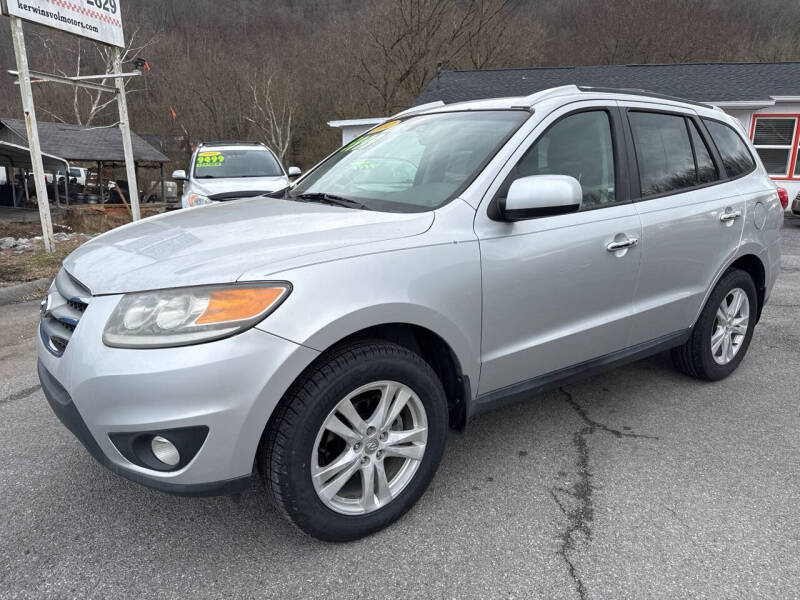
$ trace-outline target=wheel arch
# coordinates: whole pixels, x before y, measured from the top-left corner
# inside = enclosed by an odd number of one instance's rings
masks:
[[[467,407],[472,398],[470,377],[464,372],[460,359],[449,343],[441,336],[432,330],[422,326],[409,323],[395,322],[371,326],[355,332],[333,345],[364,339],[375,339],[398,344],[419,355],[431,366],[443,386],[448,404],[449,426],[460,431],[465,428],[467,416]]]
[[[733,261],[725,271],[735,268],[745,271],[750,275],[754,282],[756,289],[758,303],[756,317],[757,323],[760,319],[766,293],[766,269],[761,259],[754,254],[744,254]]]
[[[448,426],[458,431],[464,431],[468,417],[468,406],[472,400],[474,384],[469,374],[465,371],[462,359],[447,340],[431,328],[413,322],[391,321],[363,327],[327,343],[324,348],[319,348],[320,354],[300,372],[278,402],[265,424],[254,460],[257,467],[259,454],[278,413],[278,408],[285,400],[295,382],[316,366],[320,360],[324,360],[330,350],[342,345],[361,340],[377,340],[397,344],[421,356],[433,369],[443,386],[448,404]]]
[[[421,324],[417,321],[392,320],[370,324],[366,324],[359,328],[353,328],[347,333],[341,333],[334,337],[329,337],[321,344],[322,338],[315,336],[305,344],[320,351],[320,355],[299,375],[298,379],[318,361],[322,359],[330,350],[343,344],[361,340],[378,340],[398,344],[419,355],[429,364],[439,378],[447,396],[450,426],[463,431],[466,419],[466,407],[472,398],[472,388],[475,376],[470,376],[469,366],[465,364],[465,357],[455,350],[456,346],[438,331],[428,325]]]
[[[366,331],[391,337],[387,340],[402,344],[410,339],[408,335],[397,333],[404,330],[418,333],[421,340],[438,339],[452,354],[461,372],[475,387],[480,373],[480,317],[479,306],[455,307],[450,315],[446,313],[447,305],[440,302],[405,301],[371,302],[367,299],[357,298],[347,311],[337,311],[335,302],[318,314],[306,314],[306,321],[292,331],[279,328],[275,330],[266,322],[258,327],[322,353],[337,345],[360,336]]]
[[[696,323],[702,310],[716,286],[722,278],[730,269],[737,268],[746,272],[752,277],[756,287],[758,305],[756,315],[756,323],[760,318],[762,309],[765,301],[766,291],[766,270],[764,262],[760,256],[763,248],[744,248],[725,263],[716,274],[713,280],[707,289],[702,302],[697,310],[692,326]]]

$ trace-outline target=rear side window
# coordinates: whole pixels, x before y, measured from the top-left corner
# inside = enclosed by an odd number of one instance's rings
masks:
[[[755,167],[755,163],[746,144],[738,133],[730,126],[714,120],[703,119],[721,157],[728,178],[733,178],[751,172]]]
[[[687,120],[688,125],[691,133],[692,143],[695,154],[697,171],[697,184],[710,183],[719,179],[718,171],[706,144],[693,121]]]
[[[688,130],[683,116],[644,112],[630,112],[629,114],[640,178],[641,193],[643,197],[668,193],[697,185],[697,173]]]
[[[541,136],[519,161],[505,182],[502,193],[506,193],[514,179],[529,176],[547,174],[569,175],[579,180],[583,194],[581,210],[603,207],[616,203],[614,155],[610,121],[607,111],[595,110],[571,114],[558,121]]]

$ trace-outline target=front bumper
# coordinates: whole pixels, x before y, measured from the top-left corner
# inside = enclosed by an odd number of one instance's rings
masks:
[[[226,494],[242,491],[249,486],[250,475],[228,480],[198,484],[177,484],[124,468],[109,459],[104,453],[95,439],[66,391],[42,365],[39,360],[38,373],[45,396],[53,411],[65,427],[71,431],[97,461],[117,474],[141,484],[166,492],[184,495],[196,495],[200,496]]]
[[[318,352],[256,329],[222,340],[185,347],[158,349],[123,349],[106,347],[101,342],[102,328],[120,296],[94,297],[78,325],[63,355],[55,357],[38,337],[39,375],[46,396],[53,410],[62,422],[100,463],[124,477],[163,491],[181,494],[205,495],[231,492],[248,485],[261,436],[273,410],[291,383],[316,356]],[[123,456],[111,440],[110,434],[176,429],[197,426],[208,426],[208,434],[196,455],[186,465],[175,471],[159,471],[135,464]]]

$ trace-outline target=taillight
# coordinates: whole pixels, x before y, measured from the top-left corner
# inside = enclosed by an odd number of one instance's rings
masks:
[[[777,191],[780,202],[784,210],[788,207],[789,201],[788,191],[784,188],[780,187],[777,187]]]

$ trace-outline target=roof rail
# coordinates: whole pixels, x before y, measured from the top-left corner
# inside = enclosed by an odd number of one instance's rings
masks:
[[[251,141],[227,140],[209,140],[200,142],[199,146],[214,145],[266,145],[261,142]]]
[[[673,101],[700,106],[705,108],[714,109],[713,105],[708,104],[670,95],[661,94],[638,88],[617,88],[605,87],[583,86],[577,86],[580,91],[589,92],[614,93],[630,95],[643,96]]]
[[[520,104],[511,107],[514,108],[531,109],[533,105],[547,98],[555,97],[574,94],[581,91],[579,87],[573,84],[570,84],[542,90],[522,98]]]
[[[430,109],[436,108],[446,105],[442,100],[438,100],[432,102],[412,107],[411,107],[393,115],[386,120],[394,119],[407,116]]]

